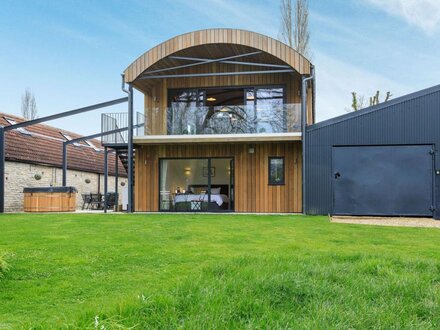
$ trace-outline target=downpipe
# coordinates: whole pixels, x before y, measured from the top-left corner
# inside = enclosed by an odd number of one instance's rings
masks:
[[[301,130],[302,134],[301,138],[302,142],[302,213],[305,214],[306,212],[306,186],[305,182],[306,178],[306,137],[307,115],[307,86],[309,81],[314,81],[315,77],[315,73],[314,66],[311,66],[311,74],[308,76],[303,76],[302,80],[301,93]],[[314,89],[314,86],[311,87]],[[314,104],[314,101],[311,102]]]
[[[128,94],[128,142],[127,140],[128,158],[128,198],[127,213],[133,213],[133,179],[133,89],[130,83],[128,89],[125,88],[125,76],[126,75],[122,74],[122,85],[121,87],[122,91]]]

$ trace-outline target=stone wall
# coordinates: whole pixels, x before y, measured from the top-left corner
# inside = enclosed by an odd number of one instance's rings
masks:
[[[53,167],[15,162],[11,162],[7,161],[5,171],[5,212],[21,212],[23,209],[23,187],[39,187],[62,186],[62,169]],[[67,185],[76,187],[78,191],[77,202],[77,208],[80,209],[82,205],[82,199],[81,194],[86,193],[98,193],[98,183],[100,180],[100,185],[99,192],[103,193],[104,189],[104,175],[93,173],[72,170],[68,170],[67,175]],[[108,191],[113,193],[115,186],[115,177],[109,175],[108,186]],[[119,200],[121,204],[122,183],[127,185],[127,179],[123,177],[119,177]],[[37,175],[42,177],[38,180],[34,177]],[[86,183],[87,178],[91,183]]]

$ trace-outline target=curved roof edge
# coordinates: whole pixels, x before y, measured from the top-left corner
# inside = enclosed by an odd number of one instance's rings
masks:
[[[125,78],[125,82],[129,83],[135,80],[146,70],[154,64],[166,57],[181,50],[196,46],[211,44],[233,44],[246,46],[254,48],[275,56],[301,74],[310,74],[310,68],[311,64],[307,59],[292,48],[277,40],[259,33],[238,29],[216,28],[189,32],[172,38],[155,46],[143,54],[127,67],[124,72]]]

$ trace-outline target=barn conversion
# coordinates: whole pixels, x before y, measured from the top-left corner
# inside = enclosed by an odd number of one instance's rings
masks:
[[[102,145],[107,150],[113,149],[125,157],[127,172],[127,212],[224,212],[287,213],[440,217],[440,85],[319,123],[315,123],[315,68],[309,61],[293,49],[277,40],[254,32],[231,29],[209,29],[182,34],[168,40],[148,50],[129,65],[123,73],[122,90],[129,96],[99,104],[59,114],[54,117],[66,116],[127,102],[128,112],[102,114]],[[0,172],[4,171],[3,132],[25,127],[0,125]],[[135,113],[133,108],[134,88],[142,94],[144,107],[140,113]],[[2,189],[5,176],[0,175],[0,212],[2,212]],[[47,116],[43,121],[52,120],[54,116]]]

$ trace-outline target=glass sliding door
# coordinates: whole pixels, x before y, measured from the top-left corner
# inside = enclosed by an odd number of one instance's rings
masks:
[[[230,158],[195,158],[191,159],[160,159],[159,192],[159,211],[187,212],[210,211],[210,212],[225,211],[232,211],[234,206],[233,199],[233,160]]]
[[[202,211],[204,207],[206,212],[206,204],[203,204],[208,195],[208,176],[204,174],[208,167],[208,159],[160,159],[160,165],[159,196],[159,211]]]
[[[233,160],[230,158],[211,158],[210,161],[211,172],[210,183],[210,196],[209,211],[233,211],[233,192],[234,188],[233,183]]]

